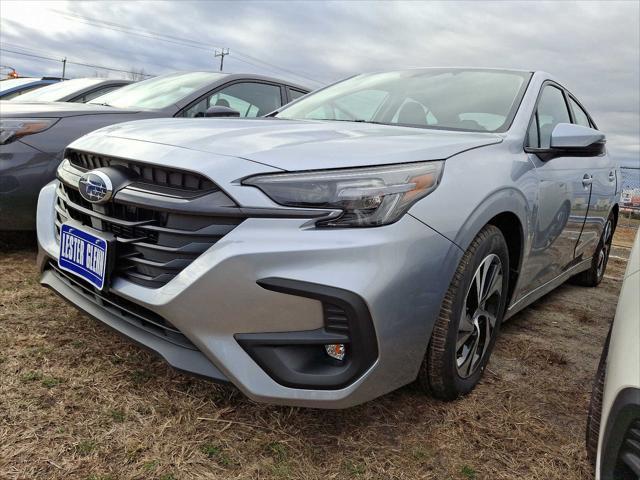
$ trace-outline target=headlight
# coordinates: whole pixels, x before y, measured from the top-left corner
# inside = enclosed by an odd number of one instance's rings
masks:
[[[437,188],[444,164],[443,160],[426,162],[394,165],[380,167],[317,171],[310,172],[260,175],[243,180],[243,184],[257,187],[278,204],[291,207],[308,208],[341,209],[343,213],[337,218],[318,222],[318,226],[345,227],[367,227],[384,225],[395,222],[409,209],[411,205]]]
[[[44,131],[54,125],[59,120],[57,119],[41,118],[43,119],[0,119],[0,145],[7,144],[19,138]]]

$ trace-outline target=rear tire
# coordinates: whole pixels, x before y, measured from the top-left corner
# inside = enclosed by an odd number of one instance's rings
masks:
[[[578,274],[571,278],[571,282],[578,285],[589,287],[595,287],[599,285],[604,277],[609,257],[613,235],[615,230],[615,224],[613,214],[610,214],[608,218],[596,251],[592,259],[591,265],[589,269]]]
[[[442,303],[417,380],[418,385],[425,391],[442,400],[452,400],[470,392],[479,381],[493,349],[506,306],[509,278],[509,259],[506,241],[500,230],[492,225],[487,225],[477,235],[462,258]]]

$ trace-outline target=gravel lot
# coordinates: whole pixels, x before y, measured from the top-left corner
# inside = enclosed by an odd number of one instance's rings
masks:
[[[466,398],[447,404],[426,398],[410,386],[359,407],[341,411],[325,411],[257,405],[230,387],[220,386],[173,371],[156,358],[73,309],[39,285],[32,239],[20,240],[20,248],[5,245],[0,252],[0,479],[267,479],[290,478],[319,479],[361,478],[366,479],[583,479],[592,477],[584,449],[584,430],[592,379],[608,327],[613,315],[634,230],[621,228],[615,236],[613,254],[603,285],[593,290],[566,284],[525,310],[505,325],[483,383]]]

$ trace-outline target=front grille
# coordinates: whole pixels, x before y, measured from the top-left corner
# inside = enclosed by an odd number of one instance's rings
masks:
[[[220,214],[196,214],[188,211],[188,201],[183,210],[143,207],[119,201],[117,197],[105,204],[92,204],[82,197],[77,189],[61,182],[58,188],[56,206],[56,229],[58,237],[62,223],[70,219],[97,230],[115,235],[115,266],[112,278],[122,277],[145,287],[158,288],[166,284],[203,253],[243,221],[246,217],[229,197],[218,189],[207,196],[207,207]]]
[[[137,182],[149,185],[192,191],[208,192],[218,190],[217,186],[209,179],[199,174],[171,168],[164,166],[158,166],[146,163],[142,163],[120,158],[98,155],[71,149],[67,149],[64,156],[73,165],[81,171],[85,171],[98,168],[119,166],[124,167],[135,174]]]
[[[125,299],[112,293],[96,292],[93,286],[79,278],[68,274],[59,268],[54,261],[49,261],[48,268],[55,272],[56,276],[69,286],[89,300],[122,319],[135,326],[143,329],[177,345],[193,350],[197,350],[194,344],[177,328],[158,314]]]
[[[623,480],[640,478],[640,420],[635,420],[629,427],[624,438],[620,451],[616,468],[615,478]]]
[[[349,324],[347,315],[343,308],[338,306],[323,302],[323,306],[325,322],[325,326],[327,330],[342,334],[349,335]]]

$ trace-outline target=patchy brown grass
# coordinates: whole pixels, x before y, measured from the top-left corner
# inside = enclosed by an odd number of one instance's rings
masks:
[[[635,237],[637,231],[640,226],[640,221],[634,219],[630,220],[626,218],[621,218],[619,221],[620,228],[617,228],[613,244],[618,246],[625,247],[632,247]],[[634,222],[632,227],[630,222],[630,221]]]
[[[606,332],[614,313],[625,261],[612,259],[605,281],[596,291],[565,284],[505,324],[492,361],[481,385],[469,397],[446,404],[425,397],[410,386],[358,407],[342,411],[326,411],[257,405],[233,389],[177,373],[159,360],[81,314],[39,286],[32,243],[25,241],[26,248],[0,250],[0,479],[271,479],[288,478],[321,479],[333,478],[392,479],[584,479],[592,476],[584,451],[584,429],[592,379]]]

